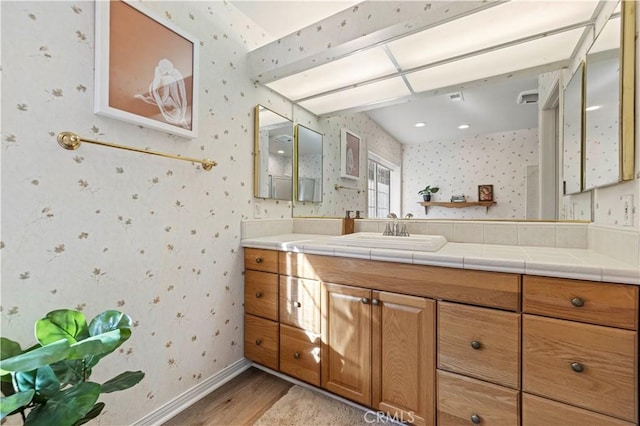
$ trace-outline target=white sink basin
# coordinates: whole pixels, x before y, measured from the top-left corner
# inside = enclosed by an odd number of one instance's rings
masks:
[[[330,238],[329,244],[364,247],[370,247],[394,249],[435,252],[444,246],[448,242],[444,236],[436,235],[427,235],[395,236],[385,236],[379,233],[360,232],[360,233],[349,234]]]

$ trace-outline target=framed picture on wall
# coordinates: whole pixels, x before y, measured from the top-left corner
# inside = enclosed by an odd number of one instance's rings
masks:
[[[340,176],[343,178],[353,179],[355,180],[360,178],[360,158],[361,138],[354,133],[346,129],[342,129],[341,136],[341,172]]]
[[[493,201],[493,185],[479,185],[478,188],[478,200],[481,201]]]
[[[154,16],[138,3],[119,1],[96,1],[95,84],[94,113],[188,138],[195,138],[197,134],[199,41],[181,30],[171,23]]]

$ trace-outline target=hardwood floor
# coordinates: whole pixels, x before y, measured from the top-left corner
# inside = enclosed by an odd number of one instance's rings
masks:
[[[164,426],[211,426],[218,425],[223,426],[252,425],[277,401],[287,393],[292,384],[256,368],[252,367],[213,392],[164,424]]]

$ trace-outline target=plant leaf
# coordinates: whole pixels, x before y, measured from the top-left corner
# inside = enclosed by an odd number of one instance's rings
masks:
[[[91,382],[83,382],[78,385],[57,393],[48,399],[47,404],[41,404],[36,407],[30,412],[25,421],[24,425],[29,426],[72,425],[82,419],[91,411],[99,396],[101,387],[99,384]]]
[[[0,339],[0,360],[5,360],[3,359],[10,358],[23,352],[18,342],[2,337]]]
[[[144,377],[145,373],[141,371],[126,371],[102,384],[102,388],[101,393],[108,393],[127,389],[135,385],[141,381]]]
[[[117,329],[89,337],[77,343],[71,345],[71,351],[69,359],[81,359],[88,356],[102,355],[112,353],[121,343],[121,330]]]
[[[29,404],[34,396],[35,392],[33,389],[28,391],[16,393],[10,396],[0,398],[0,419],[2,419],[8,415],[21,408]]]
[[[5,374],[5,372],[26,371],[30,371],[49,364],[65,359],[70,351],[70,346],[68,341],[63,339],[48,345],[40,347],[31,351],[0,361],[0,374]]]
[[[85,317],[81,312],[66,309],[49,312],[46,317],[37,321],[35,327],[36,338],[43,346],[53,342],[64,338],[71,344],[89,337],[88,329]]]
[[[14,376],[15,383],[20,391],[34,390],[47,397],[54,394],[60,390],[60,382],[50,366],[47,365],[32,371],[26,372],[16,372]]]
[[[97,403],[93,407],[84,417],[74,424],[74,426],[79,426],[83,424],[88,422],[96,417],[101,413],[105,406],[105,404],[101,402]]]
[[[68,385],[72,386],[84,381],[84,374],[86,374],[88,378],[90,369],[87,369],[83,364],[82,360],[63,360],[58,362],[57,362],[50,365],[60,382],[62,387]]]
[[[130,317],[126,314],[116,310],[106,310],[92,319],[89,325],[89,332],[91,336],[95,336],[104,333],[115,330],[120,330],[121,334],[120,339],[120,344],[124,343],[131,335],[131,329],[132,321]]]

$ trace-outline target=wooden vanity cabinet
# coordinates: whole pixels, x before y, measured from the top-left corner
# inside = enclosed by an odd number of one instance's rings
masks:
[[[547,402],[545,410],[546,416],[560,418],[563,411],[572,411],[571,406],[634,423],[638,423],[638,287],[611,283],[593,283],[576,280],[525,276],[523,290],[523,386],[524,398],[528,405],[543,404],[537,399],[529,398],[529,394],[555,401],[556,405]],[[523,424],[529,425],[534,416],[526,415]],[[531,407],[525,406],[526,412],[531,413]]]
[[[331,283],[323,283],[323,304],[322,387],[329,391],[388,414],[396,419],[419,425],[435,424],[434,348],[435,338],[435,301],[424,298],[370,290],[362,288]]]
[[[277,252],[268,250],[246,248],[245,253],[245,289],[244,293],[245,321],[245,334],[244,339],[245,357],[275,370],[279,369],[279,334],[278,311],[278,271]]]

